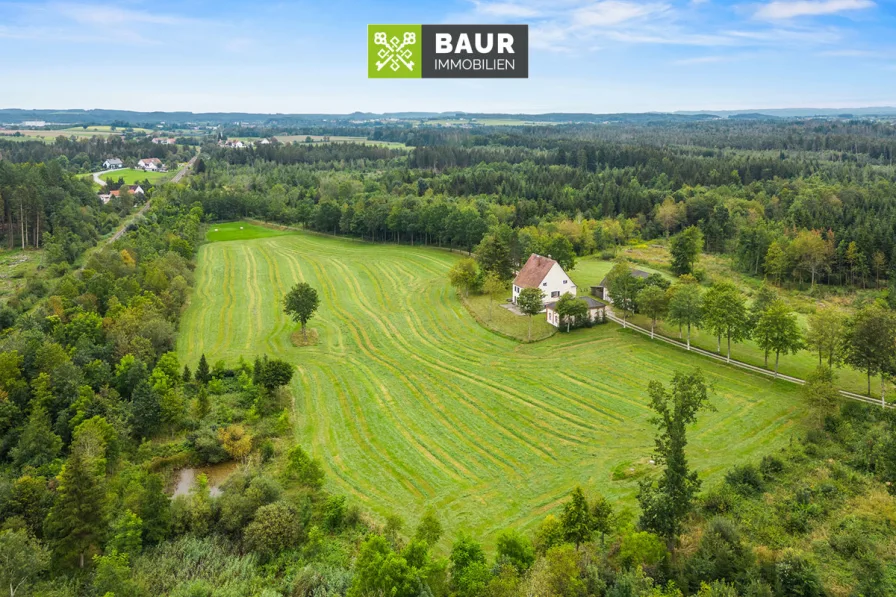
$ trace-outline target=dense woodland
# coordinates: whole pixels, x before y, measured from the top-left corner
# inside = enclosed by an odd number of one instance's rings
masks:
[[[841,287],[872,287],[880,299],[865,312],[890,334],[896,333],[885,285],[896,277],[896,174],[888,162],[894,128],[885,122],[761,122],[761,126],[719,122],[624,126],[610,139],[600,126],[459,130],[382,127],[370,135],[413,143],[406,150],[359,144],[280,145],[234,150],[206,143],[194,174],[182,184],[156,188],[151,209],[118,240],[88,251],[134,204],[100,205],[90,187],[66,172],[70,149],[45,144],[46,155],[7,154],[0,161],[0,195],[4,200],[4,245],[33,250],[39,236],[49,264],[2,308],[0,347],[0,585],[12,595],[328,596],[467,597],[885,596],[896,592],[896,504],[896,418],[892,411],[839,400],[831,368],[822,367],[803,392],[814,421],[788,448],[733,468],[719,486],[704,486],[687,460],[687,432],[714,398],[698,370],[651,382],[647,399],[655,412],[657,473],[642,480],[636,507],[577,490],[528,537],[503,520],[493,549],[459,529],[443,529],[436,509],[412,529],[396,515],[381,521],[326,490],[321,465],[292,440],[289,401],[290,364],[248,353],[239,364],[179,362],[174,350],[179,318],[191,290],[195,256],[207,222],[251,217],[374,241],[447,246],[475,253],[479,268],[506,280],[531,251],[550,253],[572,268],[577,257],[599,251],[611,258],[619,247],[637,240],[671,245],[678,296],[699,288],[704,300],[732,297],[723,284],[701,288],[700,249],[730,258],[743,274],[814,294]],[[172,498],[172,472],[184,466],[227,463],[237,466],[216,498],[203,475],[190,491]],[[669,286],[651,278],[639,287],[613,284],[622,310],[652,312],[644,290]],[[743,312],[754,331],[775,302],[773,296],[761,314]],[[622,262],[611,277],[630,279]],[[850,361],[849,350],[838,344],[838,359]]]

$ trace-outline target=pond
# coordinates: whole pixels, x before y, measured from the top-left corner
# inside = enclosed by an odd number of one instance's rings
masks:
[[[221,487],[232,472],[238,467],[238,463],[233,461],[193,468],[194,467],[190,467],[182,469],[176,473],[176,483],[174,489],[173,496],[187,495],[196,483],[196,479],[199,474],[205,474],[208,478],[210,494],[213,498],[220,496],[222,492]]]

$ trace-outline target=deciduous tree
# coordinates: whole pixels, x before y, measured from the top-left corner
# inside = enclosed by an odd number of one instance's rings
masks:
[[[294,322],[300,323],[304,340],[307,338],[306,324],[318,309],[320,302],[317,291],[308,284],[304,282],[299,282],[284,296],[284,312],[290,316]]]
[[[517,296],[517,306],[521,312],[529,317],[528,335],[528,339],[531,340],[532,317],[543,311],[543,293],[540,288],[523,288]]]
[[[658,381],[652,380],[649,384],[650,407],[657,413],[650,421],[658,428],[655,440],[655,457],[658,464],[664,468],[658,483],[648,480],[641,483],[638,499],[642,509],[640,524],[642,528],[652,531],[665,538],[671,548],[680,533],[685,517],[691,512],[693,500],[701,486],[696,471],[690,470],[685,451],[687,444],[687,426],[696,422],[698,413],[702,410],[709,408],[707,383],[699,369],[689,373],[675,372],[669,390]]]
[[[476,287],[478,280],[478,273],[475,261],[469,258],[465,258],[457,262],[449,271],[448,275],[450,284],[460,292],[463,297],[467,297],[472,290]]]
[[[886,377],[892,375],[895,367],[894,362],[896,358],[896,315],[877,306],[869,306],[860,310],[848,321],[846,335],[846,362],[857,369],[866,372],[869,397],[871,393],[871,376],[881,375],[882,386]]]
[[[687,349],[690,350],[690,344],[691,328],[700,325],[703,317],[703,300],[701,288],[695,281],[682,281],[670,289],[671,295],[667,318],[670,323],[676,324],[687,328]]]
[[[672,269],[677,275],[692,274],[696,263],[703,248],[704,241],[702,232],[695,225],[687,228],[671,239],[670,244],[671,263]]]
[[[713,285],[704,296],[703,307],[703,324],[717,336],[717,344],[718,352],[721,352],[721,337],[725,336],[727,340],[727,362],[731,361],[731,341],[738,342],[748,338],[751,330],[749,316],[743,296],[732,283],[720,282]]]
[[[666,291],[661,287],[654,285],[647,285],[640,290],[636,296],[636,305],[639,311],[651,319],[651,338],[654,338],[655,327],[657,320],[665,316],[668,309],[669,298]]]
[[[779,358],[781,353],[785,354],[798,352],[803,347],[802,334],[796,316],[782,300],[776,300],[763,314],[756,326],[754,335],[760,348],[765,351],[766,357],[765,367],[768,367],[767,358],[769,352],[774,352],[776,357],[775,364],[775,376],[778,376]]]

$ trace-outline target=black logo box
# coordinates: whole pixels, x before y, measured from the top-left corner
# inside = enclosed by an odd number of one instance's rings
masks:
[[[529,63],[528,46],[528,25],[431,25],[423,24],[422,29],[422,78],[528,78]],[[451,33],[452,42],[455,47],[461,34],[468,35],[473,52],[449,53],[436,54],[436,33]],[[493,66],[500,60],[513,60],[513,69],[509,68],[507,61],[502,64],[506,68],[480,69],[456,68],[437,68],[437,60],[485,60]],[[513,37],[513,54],[498,53],[497,33],[510,33]],[[492,47],[489,53],[481,53],[476,50],[475,37],[478,32],[485,45],[486,34],[492,34]]]

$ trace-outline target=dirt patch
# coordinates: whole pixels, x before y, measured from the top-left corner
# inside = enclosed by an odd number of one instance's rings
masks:
[[[302,331],[298,330],[292,333],[291,337],[291,341],[294,346],[299,347],[313,346],[318,344],[319,340],[319,335],[317,330],[308,328],[307,331],[307,337],[304,337]]]

